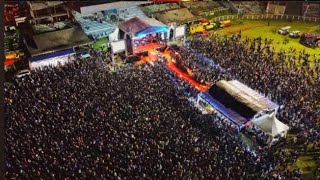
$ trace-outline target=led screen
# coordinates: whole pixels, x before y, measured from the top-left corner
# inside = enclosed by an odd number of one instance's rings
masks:
[[[175,31],[175,37],[179,37],[184,36],[185,32],[185,26],[180,26],[176,28]]]
[[[120,52],[125,51],[126,47],[125,49],[125,42],[126,41],[123,40],[119,41],[111,42],[111,46],[112,50],[113,53],[117,53]]]

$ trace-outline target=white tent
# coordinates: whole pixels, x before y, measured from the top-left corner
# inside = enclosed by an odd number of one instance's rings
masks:
[[[269,115],[267,114],[257,118],[253,118],[255,119],[251,120],[252,124],[258,127],[263,131],[273,137],[274,137],[279,134],[286,136],[288,129],[289,131],[289,126],[288,126],[280,121],[275,117],[276,112],[273,112],[273,113]]]

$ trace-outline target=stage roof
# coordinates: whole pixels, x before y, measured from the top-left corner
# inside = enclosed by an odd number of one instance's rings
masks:
[[[159,32],[164,32],[168,30],[168,27],[164,24],[162,22],[158,21],[155,19],[143,17],[136,17],[121,23],[118,26],[121,30],[136,37],[141,37],[145,35],[154,33]]]

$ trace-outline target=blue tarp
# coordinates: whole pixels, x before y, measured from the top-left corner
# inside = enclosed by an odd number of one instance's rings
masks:
[[[74,52],[73,48],[72,48],[70,49],[69,49],[57,51],[50,53],[40,55],[32,57],[30,59],[31,62],[42,61],[40,60],[48,59],[52,58],[66,55],[71,54],[75,53]]]
[[[202,98],[208,102],[211,106],[221,113],[226,117],[236,124],[241,127],[242,126],[247,122],[249,121],[249,120],[243,117],[234,111],[230,109],[225,107],[224,105],[220,103],[216,100],[207,92],[203,92],[199,94]]]

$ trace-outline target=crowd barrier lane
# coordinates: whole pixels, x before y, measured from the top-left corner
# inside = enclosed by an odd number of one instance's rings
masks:
[[[148,56],[144,56],[140,58],[140,61],[136,62],[137,65],[142,64],[145,62],[150,62],[148,63],[154,64],[152,63],[158,60],[157,55],[160,54],[168,60],[167,65],[170,70],[181,78],[185,80],[191,85],[199,91],[202,92],[206,91],[209,87],[206,85],[198,83],[198,82],[191,77],[190,76],[190,75],[184,72],[175,65],[171,60],[171,58],[170,51],[166,50],[163,52],[159,52],[153,48],[155,48],[155,46],[153,45],[148,45],[144,47],[150,47],[146,50],[147,49],[143,49],[143,51],[147,51],[148,52]]]
[[[206,91],[208,88],[208,86],[207,85],[203,85],[199,83],[196,81],[186,73],[185,73],[181,70],[172,62],[168,62],[167,65],[171,71],[172,71],[176,74],[181,78],[182,78],[192,85],[195,88],[199,91],[202,92]]]

